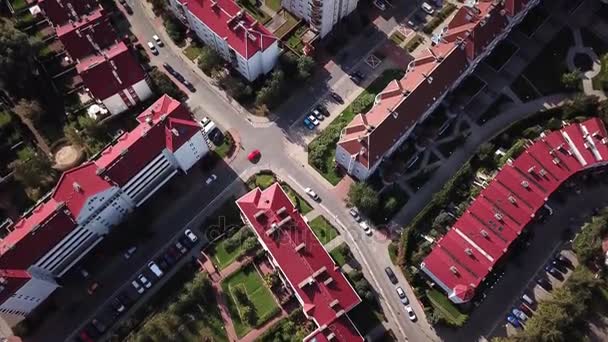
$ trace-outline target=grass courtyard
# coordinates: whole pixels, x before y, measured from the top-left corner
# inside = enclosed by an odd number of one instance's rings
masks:
[[[202,47],[199,42],[193,41],[189,46],[185,48],[183,52],[186,56],[186,57],[192,61],[196,60],[201,54],[202,52]]]
[[[227,247],[229,243],[229,238],[235,238],[244,241],[248,236],[252,234],[248,227],[242,227],[234,234],[223,239],[215,245],[210,248],[209,253],[212,258],[215,264],[221,269],[225,268],[245,253],[246,251],[240,244],[237,248],[231,249]]]
[[[342,267],[343,266],[352,258],[351,253],[349,247],[345,244],[347,243],[343,243],[341,244],[330,251],[330,254],[336,263],[337,264]]]
[[[265,284],[262,278],[254,267],[250,265],[236,272],[224,280],[221,285],[223,291],[226,296],[228,304],[228,308],[233,322],[236,333],[240,338],[246,335],[253,327],[260,326],[276,314],[280,310],[272,294]],[[254,314],[254,318],[249,324],[240,314],[246,311],[245,307],[250,307]],[[246,295],[247,302],[245,303],[238,299],[236,294],[237,288],[241,288]]]
[[[335,228],[324,216],[321,215],[310,221],[309,225],[317,237],[323,245],[327,244],[339,235],[339,232]]]

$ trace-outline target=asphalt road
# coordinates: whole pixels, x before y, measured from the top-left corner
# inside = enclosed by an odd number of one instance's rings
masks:
[[[421,341],[438,340],[422,316],[422,310],[418,303],[413,303],[414,310],[420,318],[416,324],[408,320],[395,292],[395,288],[384,275],[384,268],[391,265],[386,248],[387,240],[376,234],[371,238],[364,235],[356,223],[352,221],[343,204],[327,187],[326,183],[309,174],[306,168],[292,160],[286,151],[285,131],[275,124],[255,127],[239,109],[222,96],[203,78],[193,71],[193,65],[186,62],[172,46],[163,30],[156,29],[160,24],[149,18],[140,1],[130,1],[134,12],[129,18],[131,31],[145,44],[156,33],[166,42],[165,47],[159,49],[159,56],[152,56],[152,64],[159,66],[166,62],[170,64],[195,86],[197,91],[191,94],[188,103],[197,117],[209,116],[224,128],[238,132],[243,149],[229,167],[223,164],[213,171],[219,179],[208,187],[203,184],[208,175],[202,174],[197,170],[177,181],[172,182],[178,190],[174,189],[169,202],[159,194],[158,199],[166,201],[161,217],[150,227],[155,233],[127,263],[119,256],[102,261],[106,264],[94,276],[103,285],[93,296],[81,298],[77,306],[61,306],[58,312],[47,317],[31,341],[61,340],[78,332],[82,325],[100,313],[106,303],[126,284],[174,237],[180,235],[193,219],[200,220],[209,212],[208,204],[221,193],[223,199],[239,192],[230,186],[238,176],[251,168],[251,164],[246,160],[244,152],[254,149],[262,150],[262,164],[278,173],[302,193],[301,185],[310,186],[323,198],[322,209],[329,211],[326,216],[335,220],[350,247],[364,267],[363,272],[378,292],[391,328],[401,340]],[[73,284],[68,284],[61,290],[67,299],[71,290],[83,292],[82,282],[75,280]],[[411,299],[415,298],[411,290],[399,272],[395,272],[400,278],[400,282]],[[295,104],[292,116],[296,118],[301,116],[306,106]]]

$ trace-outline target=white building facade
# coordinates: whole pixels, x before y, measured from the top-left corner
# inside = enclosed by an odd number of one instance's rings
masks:
[[[325,37],[333,28],[336,24],[355,10],[359,0],[282,0],[282,6],[290,12],[307,22],[318,32],[321,38]]]

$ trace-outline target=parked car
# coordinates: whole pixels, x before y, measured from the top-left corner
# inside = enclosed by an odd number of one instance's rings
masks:
[[[161,278],[163,275],[164,274],[157,264],[153,261],[150,261],[148,264],[148,268],[153,272],[156,277]]]
[[[304,124],[308,129],[313,130],[315,127],[315,125],[307,118],[306,117],[303,121]]]
[[[531,317],[533,315],[533,311],[527,306],[523,303],[522,302],[519,306],[519,309],[523,312],[529,317]]]
[[[191,92],[196,92],[196,88],[188,81],[184,79],[181,81],[187,89]]]
[[[567,266],[555,259],[553,259],[550,264],[551,266],[559,271],[564,274],[568,272],[568,270]]]
[[[138,277],[139,282],[147,289],[149,289],[152,285],[152,283],[142,274],[141,273]]]
[[[93,282],[87,289],[87,291],[89,295],[93,295],[96,291],[98,289],[99,285],[97,282]]]
[[[257,162],[260,158],[261,157],[261,153],[258,149],[254,149],[256,150],[251,151],[248,156],[248,160],[253,163]]]
[[[406,311],[409,319],[413,322],[416,321],[417,318],[416,315],[413,310],[408,304],[405,308]]]
[[[217,176],[214,174],[211,175],[211,176],[207,178],[205,182],[207,186],[208,185],[210,184],[217,179]]]
[[[547,272],[554,277],[559,280],[562,281],[564,280],[564,276],[558,270],[553,267],[549,265],[549,266],[546,267]],[[548,271],[547,269],[548,267]]]
[[[375,0],[373,3],[375,7],[377,7],[379,10],[384,11],[386,10],[386,4],[381,0]]]
[[[320,123],[318,119],[313,115],[308,115],[308,119],[314,126],[318,126]]]
[[[313,114],[317,119],[321,121],[324,120],[324,117],[322,113],[316,109],[315,108],[312,112],[312,116]]]
[[[512,308],[511,313],[518,318],[521,322],[525,322],[528,318],[528,317],[525,313],[520,310],[516,308]]]
[[[135,289],[137,293],[141,294],[146,290],[141,286],[140,286],[138,282],[134,280],[133,280],[131,284],[134,289]]]
[[[131,246],[133,247],[129,247],[123,254],[123,257],[126,259],[130,259],[131,256],[136,252],[137,248],[136,246]]]
[[[386,272],[387,276],[393,285],[398,283],[398,280],[394,273],[390,267],[386,267],[385,270],[385,274]]]
[[[340,95],[334,92],[331,92],[330,95],[335,101],[341,104],[344,104],[344,101]]]
[[[186,253],[187,253],[187,249],[178,241],[174,244],[176,248],[182,255]]]
[[[196,243],[198,239],[198,238],[190,229],[186,229],[184,233],[184,234],[192,243]]]
[[[511,324],[514,327],[518,329],[521,329],[522,327],[521,323],[519,321],[514,315],[510,314],[507,317],[507,322]]]
[[[129,4],[125,2],[125,3],[122,4],[124,8],[127,13],[127,14],[132,15],[133,13],[133,11]]]
[[[111,304],[115,311],[115,312],[117,315],[123,313],[125,309],[125,307],[118,298],[114,298],[113,300],[112,298]]]
[[[106,325],[101,322],[97,319],[93,319],[91,322],[92,326],[101,334],[105,332],[107,328]]]
[[[554,259],[562,264],[566,267],[572,269],[574,266],[570,259],[558,252],[554,257]]]
[[[118,294],[117,299],[126,307],[130,307],[134,301],[134,299],[129,296],[126,292],[121,292],[123,293]]]
[[[313,199],[313,200],[318,201],[320,200],[320,197],[310,188],[308,187],[304,189],[307,195]]]
[[[156,45],[160,47],[164,46],[163,42],[162,42],[158,36],[159,35],[153,35],[152,38],[156,44]]]
[[[553,288],[551,284],[547,279],[543,278],[538,278],[537,277],[536,282],[540,287],[549,292]]]
[[[359,224],[360,226],[363,230],[366,235],[370,236],[372,235],[372,231],[369,225],[366,221],[360,221]]]
[[[180,259],[182,255],[178,249],[173,245],[174,246],[170,246],[167,251],[175,260],[179,260]]]
[[[92,342],[94,341],[89,335],[86,331],[85,332],[84,330],[79,333],[79,338],[84,342]]]
[[[354,208],[350,208],[349,211],[350,214],[356,222],[360,222],[361,220],[361,218],[357,209],[353,207]]]
[[[320,112],[320,113],[326,117],[329,117],[330,115],[329,111],[327,109],[324,105],[320,104],[319,103],[316,107],[316,110]]]
[[[198,121],[199,125],[203,128],[211,121],[208,117],[203,117],[202,119]]]
[[[435,11],[433,7],[426,2],[423,2],[421,6],[421,9],[425,12],[430,15],[433,15]]]
[[[526,294],[523,294],[521,298],[522,301],[532,307],[534,307],[536,304],[536,302],[530,297]]]
[[[360,83],[362,80],[358,75],[354,74],[350,74],[349,77],[355,84],[360,84]]]
[[[167,63],[163,63],[162,65],[165,69],[168,72],[172,75],[173,75],[177,72],[173,69],[173,67]]]
[[[170,266],[174,264],[176,260],[170,253],[166,252],[162,255],[163,260]]]
[[[154,44],[151,42],[147,42],[147,45],[149,49],[154,55],[158,55],[159,53],[159,52],[156,48]]]
[[[409,304],[409,300],[406,295],[404,291],[401,287],[397,287],[396,290],[397,293],[402,303],[402,304],[406,305]]]

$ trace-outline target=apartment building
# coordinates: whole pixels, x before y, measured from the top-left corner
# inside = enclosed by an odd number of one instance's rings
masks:
[[[25,214],[9,228],[10,232],[0,243],[0,314],[9,324],[14,324],[25,317],[57,288],[55,280],[63,275],[93,248],[118,224],[179,172],[186,172],[209,151],[200,126],[194,120],[185,105],[165,95],[137,117],[139,124],[134,130],[122,134],[109,146],[88,162],[63,173],[54,190],[44,201]]]
[[[336,24],[355,10],[359,0],[282,0],[282,6],[299,18],[309,23],[312,28],[319,33],[320,38],[325,37],[333,28]]]
[[[56,35],[63,45],[66,53],[64,58],[71,63],[76,63],[76,69],[82,80],[82,84],[89,94],[99,103],[104,105],[111,114],[118,114],[153,96],[146,74],[128,45],[119,39],[110,22],[110,18],[102,6],[94,0],[39,0],[37,5],[54,27]]]
[[[524,17],[532,7],[538,4],[539,0],[478,0],[460,8],[453,18],[443,30],[434,36],[432,46],[418,54],[409,64],[405,75],[402,79],[393,81],[381,92],[377,95],[372,109],[366,113],[360,113],[343,129],[336,150],[336,163],[345,169],[347,173],[360,180],[364,180],[374,173],[383,160],[389,157],[407,138],[418,124],[424,121],[437,107],[448,93],[454,90],[494,48]]]
[[[345,342],[364,341],[362,337],[346,313],[362,301],[313,232],[279,184],[275,183],[263,191],[256,188],[236,201],[243,219],[255,233],[260,243],[267,252],[272,265],[277,269],[284,286],[292,289],[295,296],[302,306],[305,316],[316,324],[316,329],[303,341],[326,341]]]
[[[421,270],[448,295],[451,301],[458,304],[470,301],[474,296],[476,290],[508,252],[509,248],[532,220],[540,209],[545,206],[548,199],[563,183],[576,174],[608,165],[608,136],[604,124],[597,117],[581,123],[566,124],[561,130],[542,133],[538,139],[527,143],[526,150],[513,160],[508,160],[495,177],[485,187],[444,237],[439,240],[420,266]]]
[[[221,57],[228,62],[244,77],[249,81],[253,81],[262,75],[271,71],[276,64],[280,51],[277,38],[236,4],[233,0],[169,0],[170,8],[177,17],[194,32],[201,41],[218,52]]]

